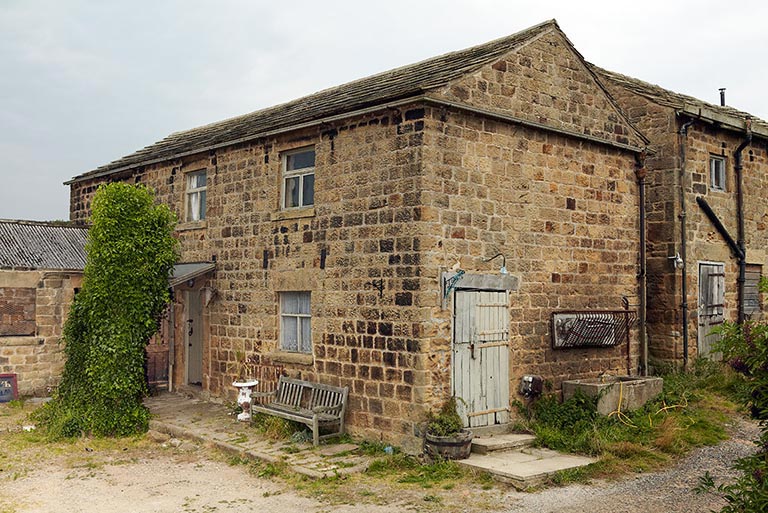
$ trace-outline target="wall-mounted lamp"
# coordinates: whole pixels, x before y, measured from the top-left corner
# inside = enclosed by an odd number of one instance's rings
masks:
[[[506,258],[503,254],[499,253],[495,255],[494,256],[484,260],[484,262],[489,262],[497,258],[498,257],[502,257],[502,265],[500,269],[500,274],[505,275],[508,273],[506,267]]]
[[[677,253],[673,256],[669,256],[668,258],[672,263],[674,269],[677,269],[682,267],[684,262],[679,253]]]
[[[192,288],[195,284],[195,279],[193,278],[189,279],[188,279],[186,283],[189,288]]]

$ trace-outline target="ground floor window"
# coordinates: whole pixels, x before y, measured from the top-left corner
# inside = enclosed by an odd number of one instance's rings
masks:
[[[283,351],[306,353],[312,354],[310,292],[291,292],[280,292],[280,344]]]

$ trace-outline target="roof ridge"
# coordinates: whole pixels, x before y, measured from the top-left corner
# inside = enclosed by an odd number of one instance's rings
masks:
[[[666,104],[683,108],[686,102],[692,104],[707,107],[726,114],[740,116],[738,117],[749,118],[754,122],[768,125],[768,122],[757,116],[728,105],[724,106],[712,103],[684,93],[680,93],[660,85],[649,82],[624,74],[608,70],[588,62],[589,67],[593,69],[597,74],[602,75],[617,82],[630,85],[634,85],[645,90],[632,89],[636,92],[647,98],[658,102],[662,102],[666,101]],[[660,98],[659,96],[652,94],[652,90],[658,93],[666,94],[667,98]]]
[[[396,74],[410,68],[415,68],[430,62],[440,60],[447,57],[468,52],[472,50],[498,45],[506,41],[512,41],[525,33],[535,32],[547,26],[558,26],[555,19],[550,19],[512,34],[500,37],[496,39],[461,49],[451,51],[369,75],[336,85],[318,90],[309,94],[247,113],[234,116],[188,129],[170,133],[167,137],[185,134],[196,130],[250,117],[257,114],[262,114],[271,110],[279,110],[287,105],[299,102],[349,86],[370,80]]]

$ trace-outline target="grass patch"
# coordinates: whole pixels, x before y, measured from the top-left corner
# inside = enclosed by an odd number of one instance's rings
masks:
[[[261,413],[255,413],[252,418],[252,426],[260,434],[268,439],[277,441],[282,440],[291,439],[295,434],[300,433],[306,430],[306,425],[278,417]]]
[[[561,451],[599,457],[601,461],[583,469],[557,474],[552,480],[552,484],[563,484],[576,481],[586,481],[594,477],[614,477],[629,473],[656,470],[696,447],[716,444],[728,437],[725,428],[729,418],[739,412],[732,399],[743,391],[740,377],[717,362],[702,361],[697,363],[691,373],[670,373],[664,376],[664,387],[661,395],[638,410],[602,416],[596,413],[596,398],[579,395],[561,403],[554,396],[544,397],[529,408],[519,407],[525,419],[524,427],[537,436],[537,444]]]

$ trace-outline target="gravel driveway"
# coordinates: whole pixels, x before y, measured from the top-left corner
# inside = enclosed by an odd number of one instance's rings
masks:
[[[524,494],[514,493],[509,495],[509,512],[564,513],[671,513],[719,511],[725,502],[711,494],[699,495],[692,491],[700,477],[708,470],[718,483],[735,476],[729,467],[737,459],[748,455],[756,449],[753,441],[759,437],[759,429],[756,423],[737,418],[729,430],[732,438],[716,446],[697,449],[668,470],[641,475],[616,482],[596,482],[589,485],[572,485],[560,488],[553,488],[534,494]]]

